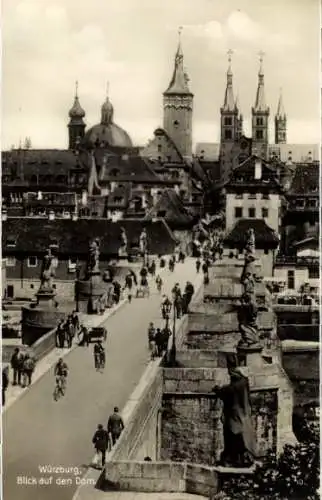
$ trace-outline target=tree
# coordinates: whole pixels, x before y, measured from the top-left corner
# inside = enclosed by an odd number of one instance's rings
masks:
[[[319,447],[319,434],[314,426],[307,424],[307,432],[302,442],[295,445],[285,445],[283,452],[278,460],[272,452],[262,465],[257,467],[253,476],[245,476],[231,480],[223,489],[224,496],[221,497],[227,500],[240,500],[244,499],[253,500],[319,500],[318,490],[320,482]]]

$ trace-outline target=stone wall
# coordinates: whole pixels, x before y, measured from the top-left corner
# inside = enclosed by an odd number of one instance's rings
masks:
[[[130,397],[126,406],[126,411],[127,415],[122,414],[125,422],[125,428],[119,440],[113,449],[110,458],[111,461],[127,460],[143,460],[145,456],[149,456],[153,460],[157,460],[158,449],[157,445],[158,421],[158,413],[161,408],[162,396],[162,370],[158,368],[150,379],[142,380]]]
[[[296,341],[294,347],[287,347],[283,346],[283,352],[282,357],[283,363],[283,367],[288,376],[291,381],[294,388],[294,406],[300,406],[307,403],[313,402],[317,403],[319,400],[320,376],[319,366],[320,360],[320,354],[319,343],[316,343],[315,347],[307,345],[306,347],[296,348]]]
[[[220,454],[223,448],[223,432],[221,419],[222,411],[222,406],[220,402],[211,391],[215,385],[222,386],[230,382],[227,369],[218,368],[186,368],[164,369],[164,385],[161,436],[161,456],[162,460],[187,461],[212,465],[220,458]],[[251,401],[258,452],[258,456],[265,456],[270,449],[277,450],[278,419],[278,374],[273,366],[267,365],[257,373],[250,374],[249,379],[251,391]]]
[[[218,473],[215,468],[206,466],[188,463],[158,462],[137,462],[119,461],[107,464],[105,471],[105,483],[101,484],[105,491],[113,489],[116,490],[123,490],[155,493],[156,492],[175,492],[195,494],[210,497],[214,495],[218,492]]]

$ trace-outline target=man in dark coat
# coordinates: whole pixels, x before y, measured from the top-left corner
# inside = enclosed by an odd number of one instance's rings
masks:
[[[124,428],[124,423],[122,417],[120,416],[118,407],[114,407],[114,411],[112,415],[109,417],[107,426],[107,430],[108,432],[111,436],[112,440],[112,444],[114,445],[121,434]]]
[[[108,448],[109,441],[109,437],[108,433],[105,429],[104,431],[103,425],[99,424],[97,429],[93,437],[92,441],[95,447],[95,449],[97,453],[102,455],[102,467],[106,466],[105,465],[106,457],[106,452]]]
[[[160,356],[162,355],[162,348],[163,340],[162,333],[160,328],[157,328],[155,334],[155,340],[157,351],[157,355]]]
[[[121,290],[121,286],[120,283],[116,280],[113,281],[114,293],[114,300],[116,304],[118,304],[120,299]]]
[[[256,456],[256,446],[255,435],[252,422],[250,400],[250,395],[248,379],[242,373],[239,367],[229,367],[230,380],[230,384],[221,388],[215,387],[214,391],[219,398],[223,401],[223,419],[224,441],[224,449],[222,453],[220,463],[225,466],[242,467],[247,467],[253,464],[253,456]]]
[[[9,383],[8,369],[6,368],[5,367],[2,371],[2,406],[6,405],[5,404],[5,397],[6,391],[8,387]]]
[[[57,326],[56,333],[56,347],[63,348],[64,346],[65,331],[64,330],[64,319],[60,320]]]

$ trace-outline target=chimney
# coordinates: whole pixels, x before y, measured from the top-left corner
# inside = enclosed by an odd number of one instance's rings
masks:
[[[262,163],[261,159],[257,158],[255,160],[255,178],[256,180],[260,180],[262,177]]]
[[[55,212],[52,210],[50,210],[49,213],[49,220],[54,220],[55,218]]]

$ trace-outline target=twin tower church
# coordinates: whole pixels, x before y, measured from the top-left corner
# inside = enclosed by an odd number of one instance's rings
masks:
[[[196,151],[193,152],[192,140],[193,108],[194,95],[191,91],[189,85],[189,78],[184,66],[184,58],[180,38],[175,56],[173,75],[169,85],[163,94],[163,129],[157,129],[163,131],[179,151],[182,158],[191,159],[194,152],[201,159],[220,162],[221,177],[226,177],[235,163],[239,164],[241,160],[251,154],[255,154],[267,160],[274,159],[284,162],[298,163],[318,160],[318,150],[316,145],[287,144],[287,119],[283,104],[282,95],[280,95],[274,120],[275,124],[275,139],[274,144],[269,144],[269,127],[270,111],[265,98],[263,61],[261,52],[257,88],[254,104],[251,110],[252,122],[252,131],[251,138],[245,137],[243,131],[243,119],[233,88],[233,74],[231,64],[231,58],[232,50],[228,52],[229,64],[226,76],[227,80],[223,104],[220,110],[221,131],[220,136],[220,143],[207,143],[197,144]],[[74,149],[77,142],[89,145],[93,143],[97,145],[102,144],[127,148],[133,147],[129,134],[113,122],[113,108],[108,96],[101,109],[101,123],[85,132],[86,126],[84,122],[85,112],[80,105],[78,96],[76,92],[74,104],[69,113],[70,121],[68,125],[69,131],[69,148]],[[149,145],[140,152],[147,157],[152,150]]]

